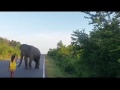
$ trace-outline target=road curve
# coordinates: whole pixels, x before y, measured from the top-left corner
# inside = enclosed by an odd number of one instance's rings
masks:
[[[46,55],[42,54],[40,60],[40,69],[34,69],[34,66],[35,64],[33,60],[32,65],[33,68],[30,70],[28,70],[24,69],[25,63],[24,65],[24,60],[23,60],[21,65],[18,69],[18,66],[17,68],[14,75],[15,78],[45,78],[45,56]],[[8,68],[9,64],[7,60],[5,61],[0,61],[0,78],[10,78],[10,72],[8,72]],[[19,60],[16,62],[19,63]]]

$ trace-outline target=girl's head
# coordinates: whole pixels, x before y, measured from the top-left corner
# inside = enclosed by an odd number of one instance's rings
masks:
[[[15,54],[14,53],[11,57],[11,61],[13,62],[13,60],[17,59],[17,55]]]

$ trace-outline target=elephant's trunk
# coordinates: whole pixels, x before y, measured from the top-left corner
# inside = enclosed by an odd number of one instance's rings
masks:
[[[20,61],[18,66],[19,68],[21,64],[23,59],[23,55],[21,55]]]

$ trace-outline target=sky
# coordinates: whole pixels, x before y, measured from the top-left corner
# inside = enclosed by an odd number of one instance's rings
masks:
[[[73,31],[78,29],[80,30],[83,28],[85,28],[85,32],[89,34],[89,31],[91,31],[93,27],[92,25],[88,25],[88,20],[84,18],[85,14],[80,12],[0,12],[0,36],[7,39],[12,40],[18,41],[22,44],[29,44],[34,46],[38,48],[41,52],[41,53],[45,54],[48,52],[49,48],[56,48],[57,46],[57,44],[61,39],[64,45],[69,45],[71,40],[71,35],[73,32]]]

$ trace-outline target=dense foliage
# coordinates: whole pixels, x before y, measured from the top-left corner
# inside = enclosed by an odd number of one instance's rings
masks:
[[[56,61],[58,66],[60,66],[63,71],[73,76],[80,77],[120,77],[120,62],[119,64],[120,58],[120,34],[119,19],[120,13],[118,12],[97,12],[93,13],[89,12],[83,12],[90,17],[86,17],[84,18],[89,19],[92,21],[88,23],[91,24],[95,25],[94,26],[93,30],[91,31],[89,35],[85,33],[85,30],[77,30],[73,31],[73,34],[71,34],[71,44],[67,46],[66,46],[61,42],[63,41],[58,42],[57,47],[58,48],[52,49],[51,48],[48,52],[48,56],[52,58]]]
[[[17,54],[19,57],[20,53],[19,46],[20,46],[20,42],[19,42],[12,40],[11,41],[5,38],[0,37],[0,60],[6,59],[10,59],[10,56],[13,54]]]

